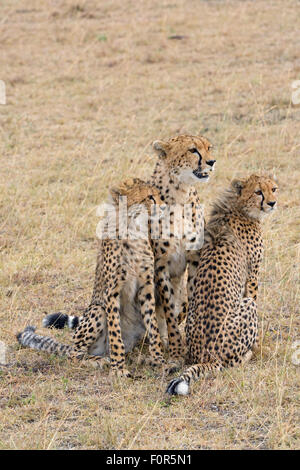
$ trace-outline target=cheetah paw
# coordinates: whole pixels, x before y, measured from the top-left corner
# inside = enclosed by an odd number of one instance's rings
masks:
[[[132,378],[132,374],[125,368],[121,368],[123,369],[111,369],[109,375],[111,379],[128,378]]]
[[[189,391],[189,385],[185,380],[178,378],[177,379],[173,379],[168,385],[166,391],[169,395],[188,395]]]
[[[157,368],[165,366],[166,362],[165,361],[162,357],[158,358],[147,357],[143,362],[146,366],[149,366],[153,368]]]
[[[93,367],[102,370],[107,369],[110,365],[110,359],[107,357],[104,357],[100,358],[93,358],[88,361],[92,366]]]
[[[183,367],[184,361],[181,357],[180,359],[176,358],[178,359],[171,359],[167,362],[166,367],[166,371],[167,375],[170,375],[176,372],[177,372]]]

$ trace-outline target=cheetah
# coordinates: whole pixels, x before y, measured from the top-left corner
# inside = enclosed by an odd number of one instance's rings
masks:
[[[162,202],[159,191],[151,185],[136,178],[127,181],[110,191],[110,204],[119,217],[118,205],[120,197],[127,196],[128,212],[128,238],[120,238],[120,225],[116,224],[115,237],[106,233],[107,238],[101,238],[98,256],[95,287],[92,302],[85,312],[74,333],[72,346],[61,344],[51,338],[35,334],[35,327],[28,326],[23,332],[18,334],[17,339],[24,346],[75,358],[82,358],[88,355],[104,357],[110,354],[111,372],[119,376],[129,377],[130,373],[125,366],[125,352],[130,351],[143,337],[147,330],[149,337],[149,346],[152,365],[164,364],[161,341],[158,329],[155,313],[154,272],[154,258],[149,239],[149,232],[151,224],[151,216]],[[146,227],[146,237],[139,238],[138,230],[144,222]],[[146,209],[146,219],[140,218],[144,215],[140,209]],[[110,220],[113,214],[109,214]]]
[[[188,280],[192,285],[192,298],[189,305],[186,327],[187,361],[192,365],[179,377],[172,380],[165,391],[171,395],[185,395],[189,393],[191,382],[198,379],[206,372],[236,366],[249,360],[257,343],[258,325],[257,309],[256,305],[258,284],[258,274],[263,252],[263,243],[261,231],[261,224],[265,216],[275,210],[277,185],[272,177],[253,175],[247,178],[233,181],[230,188],[219,201],[215,203],[205,230],[205,240],[203,248],[194,257],[195,275]]]
[[[165,241],[162,237],[157,240],[152,240],[155,263],[155,284],[157,295],[157,316],[159,323],[159,329],[164,343],[168,343],[170,357],[181,363],[184,353],[184,347],[178,327],[179,322],[185,318],[187,309],[188,297],[186,282],[187,252],[201,246],[204,227],[204,219],[203,212],[199,197],[195,186],[209,180],[211,171],[213,171],[216,161],[211,152],[212,145],[208,139],[203,136],[180,135],[165,141],[154,141],[153,147],[159,158],[150,181],[160,192],[160,197],[169,209],[170,225],[171,229],[169,238]],[[182,232],[182,237],[176,238],[174,228],[175,208],[182,210],[184,224],[188,219],[187,230]],[[196,239],[195,234],[200,234],[199,240]]]
[[[148,182],[157,189],[161,199],[168,209],[171,230],[168,237],[151,238],[151,243],[154,255],[155,265],[155,284],[156,308],[157,319],[161,338],[165,347],[169,349],[170,358],[181,361],[183,354],[183,348],[182,339],[178,327],[179,322],[185,318],[187,308],[186,273],[187,262],[186,257],[187,250],[195,242],[193,233],[203,233],[204,219],[199,197],[195,186],[208,181],[216,161],[211,152],[212,145],[205,136],[179,135],[166,141],[158,140],[153,143],[153,148],[158,158],[154,171]],[[46,327],[63,328],[66,324],[71,328],[76,328],[81,321],[79,317],[57,313],[46,315],[42,323]],[[182,238],[177,238],[172,230],[174,223],[174,207],[181,208],[184,216],[190,216],[191,222],[190,237],[184,233]],[[101,265],[98,260],[97,264],[93,296],[91,304],[97,299],[101,299],[101,281],[100,277]],[[122,330],[123,337],[127,334]]]

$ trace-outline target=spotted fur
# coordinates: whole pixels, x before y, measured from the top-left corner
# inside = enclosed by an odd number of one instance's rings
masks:
[[[170,222],[171,230],[170,237],[163,239],[160,232],[152,237],[150,241],[154,255],[155,269],[156,314],[162,340],[165,346],[169,347],[171,359],[181,360],[183,356],[183,346],[178,324],[185,319],[187,310],[186,273],[186,254],[187,242],[197,242],[190,234],[203,232],[204,222],[203,214],[200,209],[200,201],[195,187],[198,183],[207,182],[214,167],[215,160],[211,153],[211,144],[204,136],[179,135],[167,141],[154,141],[153,147],[157,155],[158,160],[149,182],[159,191],[160,198],[170,212]],[[186,215],[190,213],[191,225],[190,232],[180,240],[175,237],[173,228],[174,218],[174,206],[178,206],[183,210],[185,204],[191,204],[187,210]],[[82,319],[58,313],[47,316],[43,322],[44,326],[62,328],[67,324],[72,327],[77,325]],[[98,309],[97,304],[102,297],[102,254],[100,250],[97,262],[93,296],[90,309]],[[137,314],[136,320],[132,320],[128,326],[122,326],[122,335],[125,345],[132,336],[131,327],[133,332],[139,323]],[[100,312],[94,312],[98,318]]]
[[[152,241],[153,250],[155,259],[155,283],[157,295],[157,315],[160,322],[160,331],[165,343],[169,342],[170,356],[177,361],[182,362],[184,348],[181,336],[177,325],[185,318],[187,309],[187,296],[186,283],[187,249],[191,250],[192,242],[197,246],[197,242],[201,244],[201,238],[195,241],[193,233],[202,235],[204,227],[204,219],[199,197],[196,188],[199,183],[207,182],[214,167],[215,160],[211,153],[212,144],[204,136],[179,135],[167,141],[154,141],[153,146],[158,156],[158,160],[150,181],[159,191],[161,199],[167,204],[170,212],[170,222],[171,230],[170,237],[166,241],[162,237]],[[191,223],[185,235],[181,239],[175,238],[174,227],[174,207],[181,208],[185,221],[190,214]]]
[[[111,370],[122,376],[131,376],[125,365],[125,352],[131,350],[143,337],[147,330],[149,338],[151,362],[155,366],[164,363],[162,348],[155,311],[154,276],[154,258],[149,239],[134,239],[136,218],[140,215],[138,203],[146,206],[149,214],[153,203],[162,204],[158,190],[150,184],[137,179],[133,179],[112,190],[110,202],[114,204],[116,211],[119,196],[127,196],[129,222],[128,239],[110,238],[100,240],[94,290],[91,303],[85,312],[74,332],[72,345],[61,344],[51,338],[35,335],[35,327],[28,327],[16,337],[22,345],[52,353],[60,354],[75,358],[81,358],[89,355],[102,357],[109,355],[111,363]],[[145,225],[148,231],[150,226]]]
[[[189,279],[191,298],[186,327],[186,337],[189,363],[193,364],[178,378],[171,381],[166,389],[169,394],[186,394],[189,390],[190,383],[202,376],[205,372],[219,370],[225,367],[236,366],[250,359],[257,341],[258,327],[256,302],[258,283],[258,274],[263,252],[263,243],[261,231],[261,223],[265,215],[273,211],[276,205],[276,195],[277,185],[271,177],[253,175],[246,179],[234,181],[229,189],[218,202],[214,204],[210,219],[206,227],[205,243],[202,249],[193,257],[195,272]]]

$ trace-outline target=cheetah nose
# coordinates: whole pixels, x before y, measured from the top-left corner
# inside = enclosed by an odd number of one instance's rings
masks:
[[[216,160],[208,160],[210,161],[206,161],[207,165],[208,165],[212,167],[213,167],[214,163],[215,165]]]
[[[276,201],[270,201],[272,202],[268,202],[267,204],[272,207],[274,207],[276,203]]]

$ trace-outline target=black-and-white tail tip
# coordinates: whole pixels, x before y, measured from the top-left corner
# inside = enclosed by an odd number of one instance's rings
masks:
[[[180,378],[176,378],[171,381],[168,385],[166,391],[169,395],[188,395],[189,391],[189,383],[184,380]]]
[[[66,326],[71,329],[75,329],[78,325],[79,321],[79,317],[65,314],[59,312],[57,313],[49,314],[44,318],[42,323],[44,327],[49,328],[63,329]]]

